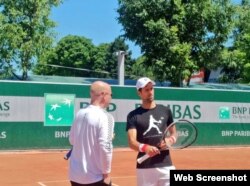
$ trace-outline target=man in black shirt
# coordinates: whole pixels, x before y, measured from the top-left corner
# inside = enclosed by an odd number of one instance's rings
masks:
[[[170,140],[166,144],[163,140],[160,144],[155,144],[154,139],[155,138],[159,139],[166,128],[169,125],[173,122],[172,112],[169,108],[162,105],[157,105],[154,100],[154,88],[155,82],[146,77],[138,79],[136,86],[139,95],[142,101],[142,105],[129,113],[127,117],[127,125],[126,129],[128,134],[128,140],[130,148],[134,150],[139,151],[137,158],[147,154],[151,157],[148,159],[141,163],[142,164],[137,163],[137,186],[168,186],[170,183],[169,179],[170,175],[170,169],[175,169],[172,163],[169,150],[161,150],[163,149],[167,149],[167,146],[172,144],[175,142]]]

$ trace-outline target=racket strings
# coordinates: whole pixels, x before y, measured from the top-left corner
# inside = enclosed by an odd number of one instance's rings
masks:
[[[196,140],[197,136],[197,130],[195,126],[192,123],[186,122],[175,123],[176,131],[176,142],[173,146],[173,147],[178,148],[184,148],[191,145]]]

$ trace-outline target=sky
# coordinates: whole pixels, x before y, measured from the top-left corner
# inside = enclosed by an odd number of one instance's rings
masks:
[[[114,41],[118,36],[123,34],[122,25],[118,23],[117,16],[118,18],[118,14],[116,10],[118,7],[118,0],[64,0],[63,4],[62,4],[57,7],[53,8],[51,15],[51,19],[57,23],[55,30],[58,34],[57,40],[59,41],[61,38],[70,34],[73,35],[83,36],[84,37],[92,40],[93,44],[97,46],[102,43],[110,43]],[[132,57],[135,58],[139,57],[141,54],[140,48],[130,41],[125,42],[129,45],[129,48],[132,52]],[[236,3],[242,0],[231,0]]]
[[[58,35],[56,40],[59,40],[63,37],[70,34],[73,35],[83,36],[84,37],[92,40],[93,44],[97,46],[102,43],[110,43],[114,41],[118,36],[123,34],[122,25],[118,23],[117,16],[118,18],[118,14],[116,10],[118,7],[118,0],[64,0],[63,4],[62,4],[57,7],[53,8],[50,18],[57,23],[57,27],[55,29]],[[129,48],[132,52],[132,57],[135,58],[139,57],[141,55],[140,48],[134,44],[130,41],[125,41],[129,46]]]

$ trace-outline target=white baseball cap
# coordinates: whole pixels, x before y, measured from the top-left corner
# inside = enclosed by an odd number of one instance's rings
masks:
[[[144,88],[147,84],[151,82],[154,86],[155,84],[156,83],[147,77],[143,77],[139,79],[138,78],[136,85],[137,90],[141,89],[139,88]]]

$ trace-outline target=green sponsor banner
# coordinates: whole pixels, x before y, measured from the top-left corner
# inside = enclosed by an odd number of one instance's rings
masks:
[[[44,127],[43,123],[39,122],[40,123],[34,122],[29,123],[23,122],[13,122],[9,123],[0,123],[0,150],[13,150],[13,149],[17,150],[28,149],[67,149],[71,147],[69,143],[69,135],[70,127],[64,127],[66,126],[58,127]],[[116,123],[115,127],[115,131],[116,135],[113,142],[115,147],[127,147],[127,143],[124,123]]]
[[[14,82],[0,81],[0,149],[26,149],[59,148],[70,148],[68,140],[70,127],[72,124],[74,116],[79,109],[84,108],[89,104],[89,89],[90,85],[76,84],[68,84],[20,82]],[[174,88],[155,88],[155,98],[157,103],[169,106],[173,113],[174,119],[184,118],[194,122],[198,128],[198,138],[193,146],[199,146],[250,145],[250,91],[209,90]],[[127,146],[126,119],[128,112],[140,106],[141,102],[137,94],[135,87],[123,86],[112,86],[113,97],[112,101],[107,109],[115,118],[115,132],[116,134],[114,142],[115,147],[123,147]]]
[[[245,146],[250,145],[250,125],[248,124],[242,124],[222,123],[218,124],[212,123],[200,123],[196,124],[198,127],[198,137],[196,143],[193,145],[198,146],[224,146],[237,145],[241,145]]]
[[[45,105],[44,124],[46,126],[71,126],[72,123],[74,118],[74,103],[75,95],[69,94],[45,94]]]
[[[35,122],[27,123],[12,122],[10,123],[0,123],[0,150],[25,149],[63,149],[70,148],[69,139],[68,141],[70,127],[44,127],[43,123],[39,123]],[[197,141],[192,146],[230,146],[235,145],[246,146],[250,144],[250,125],[246,124],[242,125],[232,124],[225,124],[197,123],[198,133]],[[125,123],[115,122],[115,137],[113,141],[115,147],[127,147],[127,135],[125,131],[126,125]]]
[[[230,111],[229,107],[227,107],[223,106],[219,108],[219,119],[230,119]]]
[[[11,150],[16,149],[20,150],[25,149],[44,149],[65,148],[69,147],[69,142],[68,138],[69,134],[69,127],[44,127],[43,123],[38,123],[34,122],[28,123],[12,122],[10,123],[0,123],[0,133],[5,134],[0,137],[0,149],[3,150]]]

